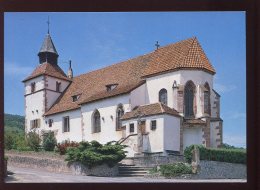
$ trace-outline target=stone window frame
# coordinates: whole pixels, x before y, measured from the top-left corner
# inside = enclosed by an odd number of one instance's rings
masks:
[[[134,133],[135,129],[135,127],[134,123],[130,123],[129,126],[129,131],[130,133]]]
[[[192,80],[188,80],[190,81],[187,81],[184,87],[183,104],[183,109],[184,117],[187,118],[195,118],[196,112],[196,86]],[[188,94],[188,90],[192,90],[193,91],[192,93],[192,97],[189,97],[187,96],[191,94]],[[187,102],[191,99],[192,99],[192,103],[191,105],[189,104],[188,106]]]
[[[121,104],[118,104],[116,111],[116,131],[123,129],[122,128],[122,123],[121,118],[124,114],[124,109],[123,104],[119,103]]]
[[[64,118],[63,116],[63,123],[62,128],[63,130],[62,129],[63,133],[66,132],[70,132],[70,120],[69,116],[65,116]]]
[[[211,102],[210,95],[211,97],[210,87],[208,83],[209,82],[205,82],[204,87],[205,88],[204,93],[203,102],[204,100],[204,113],[207,114],[211,115]],[[207,105],[206,103],[206,97],[208,98],[207,100],[208,104]],[[207,97],[206,95],[207,93]],[[206,108],[206,104],[207,106]]]
[[[35,92],[36,83],[34,82],[33,82],[30,84],[31,88],[31,93]]]
[[[168,93],[166,89],[164,88],[163,88],[159,91],[158,96],[159,94],[159,99],[158,97],[159,102],[160,102],[165,105],[167,105],[168,101]]]
[[[94,111],[92,115],[92,133],[97,133],[101,132],[101,117],[100,113],[97,109],[95,110]]]
[[[151,120],[150,125],[150,129],[154,131],[155,129],[156,131],[157,125],[157,120]]]

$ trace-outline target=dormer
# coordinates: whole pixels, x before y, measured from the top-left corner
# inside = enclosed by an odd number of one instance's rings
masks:
[[[115,89],[118,85],[119,84],[109,84],[107,85],[106,86],[106,91],[109,92]]]

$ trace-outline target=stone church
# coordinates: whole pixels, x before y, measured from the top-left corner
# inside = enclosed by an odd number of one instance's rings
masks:
[[[25,132],[34,130],[40,134],[45,131],[53,131],[58,142],[68,141],[90,141],[95,140],[101,143],[112,141],[117,141],[122,144],[129,145],[126,149],[128,158],[144,154],[156,154],[163,155],[183,153],[184,148],[192,144],[201,144],[207,147],[219,147],[222,143],[223,122],[220,116],[220,95],[214,90],[213,77],[216,72],[205,54],[196,37],[191,38],[161,47],[157,46],[155,50],[146,54],[77,76],[73,76],[73,71],[70,63],[67,74],[59,67],[58,62],[59,55],[48,32],[38,54],[39,58],[39,64],[31,74],[23,80],[25,88]]]

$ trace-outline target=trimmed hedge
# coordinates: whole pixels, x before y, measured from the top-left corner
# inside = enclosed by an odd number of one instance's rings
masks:
[[[200,154],[200,160],[207,160],[224,162],[235,163],[239,163],[246,164],[246,150],[244,149],[234,149],[208,148],[203,147],[205,146],[199,145],[192,145],[188,147],[187,147],[184,152],[184,156],[187,162],[190,163],[191,163],[192,159],[192,151],[194,148],[194,146],[197,146],[199,150]]]
[[[179,163],[170,164],[162,165],[160,166],[160,170],[159,170],[163,176],[168,177],[174,177],[179,176],[185,174],[192,174],[192,166],[186,163],[179,162]]]

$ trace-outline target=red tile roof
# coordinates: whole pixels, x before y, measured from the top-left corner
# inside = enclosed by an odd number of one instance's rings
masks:
[[[39,64],[36,69],[32,72],[30,76],[24,79],[23,82],[25,82],[36,77],[43,75],[47,75],[55,77],[61,79],[66,80],[70,80],[63,71],[58,65],[54,65],[49,63],[42,63],[44,64]]]
[[[181,117],[177,111],[176,110],[169,107],[161,103],[156,103],[152,104],[144,105],[138,107],[130,112],[125,113],[122,117],[121,120],[126,120],[130,119],[137,118],[140,116],[142,117],[154,115],[167,114],[179,117]]]
[[[83,104],[102,99],[128,93],[145,82],[144,77],[146,77],[157,74],[178,69],[199,69],[214,74],[215,70],[211,65],[205,55],[196,38],[191,38],[177,43],[162,47],[150,53],[116,64],[78,76],[73,78],[71,85],[67,89],[45,115],[49,115],[79,108],[81,104]],[[110,84],[118,84],[116,88],[111,91],[106,91],[106,86]],[[72,102],[72,95],[82,94],[77,102]]]
[[[166,72],[169,71],[180,69],[201,69],[213,74],[215,74],[215,70],[214,69],[207,58],[196,37],[192,38],[190,38],[170,45],[159,48],[159,49],[152,53],[150,62],[144,73],[144,76],[148,76]]]

